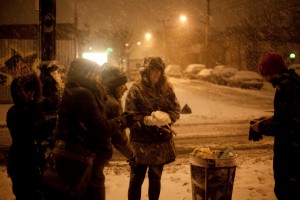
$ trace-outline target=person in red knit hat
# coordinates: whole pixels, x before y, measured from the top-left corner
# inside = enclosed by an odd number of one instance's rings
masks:
[[[289,70],[282,55],[277,52],[270,52],[261,56],[259,60],[258,67],[260,74],[276,88],[274,100],[274,115],[270,118],[264,118],[253,120],[250,123],[249,140],[258,141],[262,139],[262,135],[274,136],[274,150],[273,167],[275,184],[274,191],[278,200],[300,200],[300,165],[297,160],[300,154],[300,78],[293,68]]]
[[[266,77],[267,76],[274,74],[277,74],[287,71],[287,66],[283,57],[280,53],[276,52],[275,52],[266,53],[266,54],[260,57],[259,64],[258,68],[261,75]]]

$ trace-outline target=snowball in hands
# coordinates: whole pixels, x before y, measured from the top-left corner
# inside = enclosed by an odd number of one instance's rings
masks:
[[[166,125],[167,125],[172,122],[171,121],[169,114],[161,111],[155,111],[151,113],[151,116],[145,116],[144,119],[144,124],[150,126],[156,126],[160,127]]]

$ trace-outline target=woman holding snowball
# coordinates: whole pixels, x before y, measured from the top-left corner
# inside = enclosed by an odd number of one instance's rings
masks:
[[[135,114],[137,121],[130,129],[130,142],[135,155],[135,162],[131,163],[130,184],[129,182],[128,199],[131,200],[141,200],[141,189],[147,171],[148,169],[149,187],[148,192],[149,200],[158,200],[159,198],[161,186],[161,177],[164,165],[169,163],[175,161],[176,155],[173,137],[173,132],[171,129],[172,124],[179,120],[181,108],[173,89],[165,74],[165,65],[160,57],[145,57],[140,68],[140,77],[134,82],[127,95],[125,103],[125,112]]]

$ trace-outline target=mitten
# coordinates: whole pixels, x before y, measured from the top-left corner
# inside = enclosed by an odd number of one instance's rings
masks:
[[[167,125],[172,122],[171,121],[169,114],[165,112],[161,111],[155,111],[151,113],[152,118],[153,116],[153,121],[154,125],[158,126],[159,127]]]
[[[155,125],[154,122],[154,118],[151,116],[145,116],[144,119],[144,121],[143,121],[145,125],[150,126],[154,126]]]

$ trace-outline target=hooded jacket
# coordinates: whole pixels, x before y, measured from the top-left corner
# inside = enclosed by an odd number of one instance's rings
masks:
[[[170,159],[167,154],[172,151],[172,145],[168,141],[173,140],[172,133],[166,132],[162,129],[155,126],[146,126],[143,122],[144,117],[150,115],[154,111],[160,110],[169,114],[171,121],[170,126],[178,120],[180,116],[180,105],[175,94],[172,86],[170,82],[168,82],[164,71],[164,65],[161,60],[157,60],[150,57],[149,59],[145,59],[141,66],[140,71],[141,76],[133,83],[127,94],[125,102],[125,112],[136,114],[136,118],[139,122],[130,128],[130,140],[138,158],[139,156],[138,145],[134,144],[140,144],[144,146],[143,148],[147,149],[150,157],[144,156],[146,154],[141,154],[140,158],[145,157],[145,160],[148,159],[150,163],[155,164],[168,163]],[[161,69],[161,76],[156,86],[152,88],[150,81],[149,73],[150,67],[155,67]],[[151,149],[156,145],[163,144],[167,141],[167,145],[163,145],[155,152],[150,153]],[[160,156],[162,159],[158,160]]]
[[[6,123],[10,133],[12,141],[9,151],[8,158],[7,171],[12,180],[13,186],[13,191],[17,199],[20,198],[35,199],[40,191],[41,182],[41,176],[44,158],[44,152],[40,142],[48,136],[44,128],[44,118],[42,112],[38,106],[40,94],[40,83],[36,74],[34,73],[30,73],[13,80],[11,87],[11,95],[15,104],[7,110]]]

